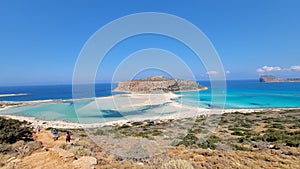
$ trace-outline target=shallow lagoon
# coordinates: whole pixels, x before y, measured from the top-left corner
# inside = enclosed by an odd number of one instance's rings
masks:
[[[39,87],[0,87],[0,94],[15,93],[27,93],[27,95],[11,97],[1,97],[2,100],[16,101],[31,100],[36,100],[37,98],[48,99],[67,99],[58,103],[43,103],[26,106],[12,108],[7,110],[0,111],[3,114],[9,114],[25,116],[32,116],[44,120],[64,120],[70,122],[92,123],[119,120],[137,117],[148,117],[157,118],[179,112],[190,112],[201,111],[196,108],[211,108],[211,90],[201,91],[177,92],[178,98],[173,95],[166,96],[149,95],[140,97],[126,94],[111,93],[112,84],[102,84],[95,88],[97,89],[96,96],[101,96],[94,99],[83,99],[72,102],[71,97],[71,86],[50,86],[48,91],[47,86]],[[228,81],[227,86],[226,101],[225,108],[247,108],[251,109],[255,108],[300,107],[300,83],[262,83],[255,81]],[[210,86],[209,82],[203,82],[199,84]],[[77,111],[73,107],[75,106]]]

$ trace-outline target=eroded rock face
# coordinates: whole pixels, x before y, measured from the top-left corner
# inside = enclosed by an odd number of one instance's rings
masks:
[[[118,87],[114,90],[117,91],[129,92],[146,93],[151,93],[168,92],[184,90],[201,90],[206,89],[208,88],[202,86],[198,86],[198,85],[195,81],[178,79],[168,78],[161,76],[151,76],[143,79],[135,80],[120,82],[118,83]]]

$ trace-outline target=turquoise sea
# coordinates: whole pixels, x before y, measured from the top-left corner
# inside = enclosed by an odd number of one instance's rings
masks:
[[[24,86],[0,87],[0,94],[13,94],[26,93],[26,95],[9,97],[0,97],[0,101],[21,101],[44,100],[59,100],[63,99],[67,101],[56,103],[42,103],[34,105],[11,108],[11,109],[0,111],[3,114],[12,114],[26,116],[30,116],[45,120],[63,120],[71,122],[78,122],[78,118],[74,108],[74,104],[72,101],[72,85],[45,85],[43,86]],[[269,83],[262,83],[255,80],[238,80],[236,81],[227,81],[227,87],[225,108],[275,108],[279,107],[294,108],[300,108],[300,83],[295,82]],[[116,120],[124,118],[126,116],[136,116],[150,114],[164,106],[165,105],[150,105],[142,107],[134,108],[127,110],[115,110],[107,108],[99,110],[95,109],[85,109],[87,118],[86,123],[93,122],[99,122],[99,119],[112,120]],[[173,100],[188,106],[198,106],[206,108],[211,108],[211,89],[204,91],[194,91],[176,92],[180,97]],[[115,88],[116,84],[95,84],[95,95],[98,97],[105,97],[113,95],[119,95],[123,93],[117,93],[111,92],[111,89]],[[94,99],[76,100],[76,106],[83,107],[91,103]],[[210,83],[208,81],[198,82],[202,85],[210,87]]]
[[[280,107],[291,108],[295,108],[300,107],[300,82],[291,82],[269,83],[263,83],[256,80],[237,80],[235,81],[227,81],[227,88],[226,97],[225,108],[276,108]],[[203,91],[177,92],[183,96],[177,100],[185,104],[194,106],[199,105],[203,107],[209,108],[211,104],[211,90],[207,90]],[[201,85],[210,86],[209,82],[202,82]]]

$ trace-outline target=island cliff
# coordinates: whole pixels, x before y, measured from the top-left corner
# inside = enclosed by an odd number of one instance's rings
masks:
[[[278,78],[274,76],[270,75],[264,75],[260,77],[259,81],[262,82],[300,82],[300,78]]]
[[[144,93],[151,93],[164,92],[168,92],[184,90],[205,90],[208,88],[203,86],[199,86],[195,81],[189,80],[176,79],[163,77],[164,76],[151,76],[149,77],[137,80],[126,81],[118,83],[118,87],[113,91],[131,92]]]

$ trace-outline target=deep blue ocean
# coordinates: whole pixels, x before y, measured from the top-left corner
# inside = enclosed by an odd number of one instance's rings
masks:
[[[300,107],[300,82],[262,83],[256,80],[233,80],[231,81],[227,81],[227,88],[225,108],[255,108],[278,107]],[[13,94],[26,93],[27,95],[22,96],[4,97],[0,97],[0,101],[22,101],[41,100],[72,99],[72,85],[44,85],[42,86],[4,86],[0,87],[0,94]],[[209,107],[211,100],[211,93],[210,89],[205,91],[196,91],[178,92],[183,96],[176,101],[181,101],[185,104],[194,106],[199,104],[203,107]],[[95,84],[95,94],[97,97],[108,96],[119,93],[110,92],[117,86],[117,84]],[[210,81],[200,81],[199,84],[210,87]]]
[[[72,85],[41,85],[39,86],[0,86],[0,95],[3,94],[18,94],[23,93],[27,94],[23,96],[4,97],[0,97],[0,101],[22,101],[43,100],[49,100],[68,99],[72,99]],[[99,97],[106,96],[110,96],[113,94],[118,94],[115,92],[111,92],[111,89],[114,89],[117,85],[118,84],[113,84],[107,83],[105,84],[95,84],[95,96]]]

